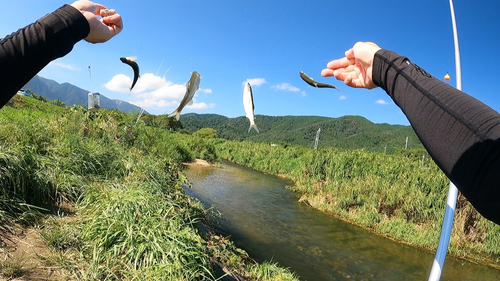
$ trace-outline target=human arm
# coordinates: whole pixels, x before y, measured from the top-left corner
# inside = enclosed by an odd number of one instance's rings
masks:
[[[69,53],[75,44],[81,40],[86,39],[93,43],[106,41],[118,33],[123,27],[121,17],[117,14],[99,20],[95,13],[98,7],[89,1],[77,1],[71,5],[77,6],[65,5],[53,12],[41,18],[35,22],[11,34],[0,40],[0,81],[2,86],[0,90],[0,107],[6,104],[15,93],[51,61]],[[106,32],[103,25],[110,25],[114,32],[110,30]]]
[[[349,59],[346,51],[346,58],[330,62],[326,70],[321,71],[324,76],[334,76],[338,79],[343,80],[350,86],[371,88],[378,86],[385,90],[392,99],[402,110],[407,117],[419,138],[436,163],[481,214],[500,225],[500,176],[500,118],[500,114],[480,101],[432,76],[405,57],[384,49],[365,48],[366,52],[373,55],[371,65],[367,59],[363,57],[363,62],[356,65],[355,58]],[[362,69],[354,70],[363,67],[368,70],[371,66],[371,75],[358,75],[363,73]],[[357,46],[363,49],[363,43]]]

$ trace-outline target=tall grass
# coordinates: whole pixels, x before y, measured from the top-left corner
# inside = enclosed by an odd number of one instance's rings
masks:
[[[8,229],[13,222],[38,223],[41,235],[53,250],[53,254],[44,258],[47,264],[64,269],[69,279],[88,280],[218,280],[213,261],[222,261],[226,269],[251,279],[250,268],[254,263],[230,242],[225,242],[224,249],[213,245],[213,235],[203,225],[209,221],[208,214],[199,202],[185,195],[180,184],[187,182],[181,171],[183,161],[190,161],[196,158],[217,161],[215,146],[202,138],[172,132],[146,126],[142,120],[136,122],[138,114],[127,114],[112,110],[89,112],[79,106],[63,109],[27,97],[17,98],[11,102],[12,107],[4,107],[0,112],[0,227]],[[42,214],[53,206],[63,202],[73,203],[77,215],[75,219],[49,219],[41,223]],[[284,271],[276,266],[274,270],[278,272]]]

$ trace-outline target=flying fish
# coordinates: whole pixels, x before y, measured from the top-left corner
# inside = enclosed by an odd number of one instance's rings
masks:
[[[134,74],[133,82],[130,88],[130,92],[132,90],[136,83],[139,77],[139,67],[135,60],[137,57],[138,56],[133,56],[131,57],[121,57],[120,59],[123,63],[127,64],[133,68]]]
[[[180,115],[183,108],[187,105],[191,105],[193,102],[192,100],[195,94],[199,89],[200,80],[202,77],[197,71],[193,71],[190,79],[187,83],[186,88],[186,92],[184,96],[177,109],[172,112],[172,113],[167,116],[171,117],[175,116],[177,121],[180,119]]]
[[[250,83],[247,81],[245,84],[243,94],[243,101],[244,109],[246,113],[246,117],[248,118],[250,122],[250,126],[248,130],[249,133],[252,128],[254,128],[259,134],[259,131],[255,123],[254,108],[255,108],[254,104],[253,99],[252,89]]]
[[[312,78],[307,75],[302,71],[300,71],[299,75],[306,83],[314,87],[319,88],[331,88],[336,89],[339,91],[340,91],[337,87],[332,85],[318,82],[314,81]]]

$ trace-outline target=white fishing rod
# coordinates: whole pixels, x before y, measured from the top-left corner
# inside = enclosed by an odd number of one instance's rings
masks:
[[[442,227],[442,229],[438,247],[429,278],[428,281],[436,281],[440,280],[448,247],[452,229],[458,192],[456,187],[450,180],[446,209]],[[461,68],[458,35],[455,16],[453,1],[449,0],[451,15],[454,38],[456,73],[456,89],[462,90]]]

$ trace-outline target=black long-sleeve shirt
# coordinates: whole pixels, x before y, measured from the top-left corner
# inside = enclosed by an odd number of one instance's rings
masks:
[[[374,83],[384,89],[405,114],[423,144],[437,164],[478,211],[485,217],[500,225],[500,114],[485,104],[430,75],[407,58],[390,51],[382,49],[375,54],[372,75]]]
[[[65,5],[55,11],[41,18],[36,22],[25,27],[0,40],[0,108],[8,102],[17,92],[22,87],[50,62],[55,59],[64,56],[70,52],[75,44],[86,37],[90,31],[90,27],[86,19],[81,12],[69,5]]]

